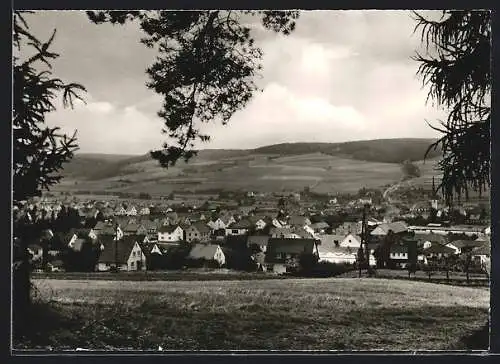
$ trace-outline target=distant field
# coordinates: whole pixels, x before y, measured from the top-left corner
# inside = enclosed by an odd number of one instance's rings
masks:
[[[164,195],[173,191],[186,190],[193,191],[211,189],[250,190],[268,192],[301,190],[306,187],[320,193],[354,192],[363,187],[379,187],[399,181],[402,176],[399,162],[406,159],[418,160],[423,158],[426,148],[433,141],[426,139],[394,139],[339,143],[301,143],[277,145],[251,150],[203,150],[188,163],[181,161],[174,166],[167,169],[162,168],[148,156],[77,155],[65,168],[62,182],[54,187],[54,191],[88,191],[145,192],[155,195]],[[416,185],[429,185],[433,175],[439,175],[433,170],[436,160],[430,160],[421,167],[423,176],[415,180]]]
[[[34,327],[16,339],[15,348],[38,348],[73,349],[77,347],[93,349],[133,349],[156,350],[161,346],[165,350],[302,350],[431,350],[486,349],[488,341],[479,343],[475,338],[483,332],[488,319],[489,293],[487,289],[445,286],[428,283],[377,279],[334,279],[308,279],[221,281],[105,281],[37,279],[34,283],[49,302],[53,310],[48,311],[46,306],[37,307],[31,314]]]
[[[314,191],[325,193],[346,192],[354,192],[363,187],[379,187],[397,182],[402,176],[400,165],[392,163],[367,162],[319,154],[294,156],[272,159],[242,159],[234,158],[230,163],[226,161],[215,161],[180,165],[167,170],[161,168],[153,161],[130,165],[125,168],[120,176],[96,180],[89,180],[67,177],[53,190],[60,191],[98,191],[147,192],[153,195],[166,194],[174,190],[198,190],[211,189],[252,190],[265,192],[301,190],[307,186]],[[432,175],[425,170],[421,182],[432,179]]]

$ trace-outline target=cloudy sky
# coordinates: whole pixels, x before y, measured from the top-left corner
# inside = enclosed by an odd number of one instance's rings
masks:
[[[215,121],[203,128],[212,138],[209,143],[200,144],[200,148],[249,148],[283,142],[336,142],[367,139],[407,137],[434,137],[438,135],[424,121],[443,118],[443,113],[425,104],[427,93],[416,73],[418,64],[410,58],[421,44],[419,34],[412,34],[415,23],[409,11],[304,11],[300,16],[294,33],[287,37],[270,32],[260,32],[255,36],[264,53],[262,77],[257,82],[264,92],[256,94],[246,108],[236,113],[226,127]],[[33,32],[41,39],[48,39],[53,29],[58,29],[52,49],[62,55],[54,63],[54,74],[63,80],[83,83],[88,91],[85,97],[88,105],[79,105],[73,110],[60,109],[48,115],[48,124],[60,126],[69,133],[78,130],[80,152],[130,154],[142,154],[159,147],[167,137],[161,134],[163,123],[156,115],[162,100],[145,86],[147,79],[145,70],[154,60],[155,52],[140,44],[141,32],[136,25],[117,26],[92,24],[82,11],[44,11],[26,17]]]

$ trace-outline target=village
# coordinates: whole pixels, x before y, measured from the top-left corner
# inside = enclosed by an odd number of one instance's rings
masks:
[[[243,192],[200,193],[182,192],[156,199],[143,193],[140,198],[93,198],[62,195],[51,195],[39,198],[14,211],[15,223],[28,224],[36,221],[43,227],[42,238],[28,247],[34,272],[80,271],[87,272],[167,270],[207,267],[215,269],[223,268],[238,271],[254,271],[275,274],[298,273],[311,256],[314,266],[333,271],[353,270],[369,261],[370,268],[410,269],[409,241],[415,243],[417,248],[417,265],[413,270],[433,270],[485,272],[490,253],[489,205],[477,201],[470,201],[464,205],[452,207],[446,206],[433,193],[420,189],[393,194],[390,200],[384,199],[381,190],[360,190],[356,195],[318,195],[306,190],[295,193],[269,193]]]

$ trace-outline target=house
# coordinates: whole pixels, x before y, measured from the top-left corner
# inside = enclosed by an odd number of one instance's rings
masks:
[[[209,221],[207,224],[213,231],[221,230],[226,228],[226,224],[224,222],[221,218],[217,218],[217,219]]]
[[[153,238],[154,238],[155,241],[158,237],[158,224],[153,221],[152,221],[148,219],[144,219],[141,224],[144,228],[146,231],[146,233],[150,239]]]
[[[127,215],[127,210],[125,209],[126,208],[122,206],[120,207],[115,210],[115,215],[118,216],[123,216]]]
[[[133,236],[127,236],[117,241],[109,242],[105,245],[99,257],[96,269],[98,271],[109,271],[112,267],[116,267],[118,270],[127,271],[146,270],[146,257],[139,244]]]
[[[151,262],[152,254],[156,254],[163,255],[162,251],[156,243],[142,242],[144,243],[138,242],[144,255],[146,259],[146,268],[151,270],[152,266]]]
[[[229,225],[226,229],[226,235],[244,235],[248,233],[253,227],[253,225],[251,221],[247,219],[243,219],[241,220],[233,223]]]
[[[423,253],[426,258],[440,258],[447,257],[451,256],[455,254],[455,250],[443,244],[437,243],[438,242],[434,242],[430,244],[432,245],[425,247],[424,245]]]
[[[300,236],[296,231],[296,229],[282,227],[280,228],[274,228],[274,227],[270,229],[269,234],[272,238],[301,238],[301,234]]]
[[[487,241],[486,244],[481,245],[476,247],[471,250],[471,258],[473,262],[480,265],[481,266],[485,266],[489,264],[491,257],[491,245],[490,241]]]
[[[361,238],[359,235],[355,235],[351,233],[344,237],[344,238],[340,243],[340,247],[347,248],[347,247],[356,249],[360,247],[361,245]]]
[[[225,228],[226,228],[230,225],[236,222],[236,220],[233,215],[224,215],[226,216],[221,216],[220,218],[223,222],[225,224]]]
[[[446,236],[433,233],[429,234],[415,234],[415,238],[416,237],[418,241],[418,245],[422,247],[423,249],[427,249],[428,248],[434,243],[445,245],[447,244],[448,240]]]
[[[360,223],[358,222],[345,222],[331,232],[336,235],[341,235],[345,236],[351,233],[359,235],[362,231],[362,227]]]
[[[239,214],[242,216],[247,216],[251,214],[253,212],[254,208],[253,206],[240,206],[238,209]]]
[[[484,241],[470,240],[455,240],[445,245],[448,247],[454,250],[455,254],[461,254],[465,252],[470,252],[474,248],[486,245]]]
[[[247,241],[247,246],[250,248],[254,247],[259,248],[262,252],[266,252],[267,248],[267,245],[270,238],[268,235],[249,235]]]
[[[266,227],[267,223],[264,218],[259,217],[255,216],[251,216],[247,218],[253,225],[257,230],[262,230]]]
[[[405,244],[394,244],[390,247],[389,258],[390,259],[392,264],[396,266],[405,269],[408,264],[408,246]]]
[[[131,235],[137,240],[139,244],[146,243],[150,243],[151,241],[148,236],[149,235],[140,234],[142,235],[137,234],[135,235]]]
[[[396,221],[398,222],[387,223],[383,223],[379,225],[370,233],[372,236],[376,236],[380,237],[385,236],[391,231],[395,234],[400,234],[404,233],[408,231],[408,228],[404,222]]]
[[[137,208],[136,210],[135,206],[131,206],[126,212],[126,215],[129,216],[136,216],[137,214]]]
[[[139,224],[135,222],[132,222],[124,226],[123,231],[124,235],[146,235],[148,231],[142,224]]]
[[[198,241],[199,242],[206,242],[210,241],[210,236],[211,232],[209,227],[205,224],[202,222],[196,222],[189,226],[190,227],[185,228],[185,240],[188,242]]]
[[[318,255],[318,250],[317,246],[319,241],[312,239],[302,239],[270,238],[268,242],[265,260],[266,269],[275,273],[284,273],[298,267],[299,263],[299,258],[301,254],[305,253]]]
[[[98,235],[102,236],[109,235],[113,236],[117,236],[118,239],[121,239],[124,235],[123,231],[122,230],[119,226],[114,227],[114,226],[110,224],[106,224],[106,225],[103,229],[99,231]]]
[[[319,262],[327,262],[339,264],[344,263],[352,264],[356,262],[357,256],[357,248],[345,247],[340,247],[340,243],[344,237],[335,235],[320,235],[320,243],[318,246],[318,252]]]
[[[75,252],[81,252],[84,245],[85,245],[86,241],[86,240],[81,238],[77,238],[77,239],[71,241],[68,245],[69,248]]]
[[[144,207],[140,209],[139,214],[144,216],[145,215],[150,215],[151,213],[150,208],[148,207]]]
[[[158,234],[158,242],[178,242],[184,240],[184,230],[178,225],[164,225],[158,229],[157,236]]]
[[[91,228],[80,228],[76,229],[71,229],[71,232],[76,234],[79,238],[89,238],[92,240],[96,240],[97,238],[97,234],[95,230]]]
[[[191,250],[188,255],[188,259],[198,260],[200,259],[208,261],[213,261],[211,260],[217,261],[220,266],[224,265],[226,261],[225,256],[223,251],[219,245],[209,244],[210,245],[202,244],[195,244]]]

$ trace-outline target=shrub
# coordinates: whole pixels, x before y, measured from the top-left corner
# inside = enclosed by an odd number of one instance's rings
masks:
[[[319,262],[308,272],[301,272],[300,274],[304,276],[313,277],[332,277],[336,276],[355,270],[355,266],[351,264],[347,263],[339,263],[323,262]]]

